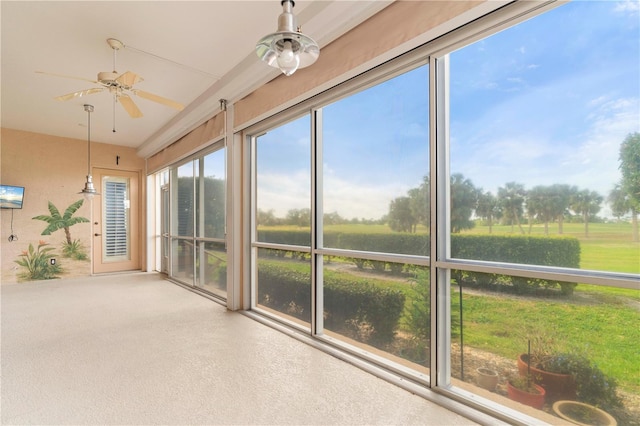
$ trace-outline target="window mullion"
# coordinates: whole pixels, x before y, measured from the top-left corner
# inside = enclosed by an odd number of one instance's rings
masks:
[[[311,333],[314,335],[323,334],[323,314],[324,309],[323,296],[323,255],[317,253],[317,249],[323,247],[323,214],[322,195],[323,191],[322,156],[322,109],[312,111],[311,122],[311,232],[311,301]]]
[[[430,75],[431,129],[431,198],[431,290],[431,373],[432,387],[444,387],[450,385],[451,373],[451,343],[450,270],[439,267],[439,261],[446,259],[450,251],[449,224],[449,157],[448,136],[449,132],[448,111],[449,102],[448,95],[448,55],[440,58],[432,58]]]

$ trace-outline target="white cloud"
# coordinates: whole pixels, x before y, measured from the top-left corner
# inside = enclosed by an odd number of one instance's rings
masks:
[[[616,12],[620,12],[632,14],[636,14],[640,13],[640,2],[636,0],[623,0],[625,1],[620,1],[616,3],[614,10]]]
[[[325,165],[324,179],[323,183],[324,189],[324,212],[335,212],[347,219],[356,218],[377,219],[388,213],[389,204],[392,199],[406,194],[410,186],[394,183],[390,183],[382,185],[373,183],[357,183],[339,178]],[[310,184],[307,172],[302,171],[293,174],[261,173],[258,183],[258,209],[265,211],[273,210],[275,215],[283,218],[290,209],[297,209],[310,208]]]

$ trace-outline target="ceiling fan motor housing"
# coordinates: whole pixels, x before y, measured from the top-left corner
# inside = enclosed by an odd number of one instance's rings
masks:
[[[99,72],[98,75],[97,79],[100,83],[111,86],[113,85],[117,85],[118,84],[116,80],[119,75],[115,72]]]

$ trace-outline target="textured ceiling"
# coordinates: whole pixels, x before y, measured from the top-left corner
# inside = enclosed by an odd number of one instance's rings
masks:
[[[190,129],[215,113],[219,98],[235,100],[280,74],[276,71],[260,62],[254,52],[256,40],[277,29],[277,17],[282,11],[280,1],[137,1],[107,2],[77,1],[61,2],[1,1],[1,113],[2,127],[80,139],[87,138],[85,103],[93,105],[95,110],[91,117],[91,140],[142,149],[146,155],[154,150],[153,145],[160,145]],[[317,40],[321,47],[389,4],[389,1],[297,1],[294,10],[303,31]],[[56,96],[99,86],[87,80],[96,80],[98,72],[112,72],[114,67],[113,49],[106,43],[108,38],[118,39],[126,46],[116,54],[116,72],[133,71],[144,79],[135,88],[177,101],[187,106],[182,112],[140,97],[132,97],[144,116],[133,120],[120,105],[114,105],[113,96],[106,91],[64,101],[54,100]],[[72,76],[82,79],[65,78],[49,74]]]

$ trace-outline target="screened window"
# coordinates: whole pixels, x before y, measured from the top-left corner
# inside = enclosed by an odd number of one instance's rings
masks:
[[[460,237],[452,247],[452,257],[619,272],[640,273],[640,250],[630,208],[619,201],[625,197],[620,157],[622,144],[628,136],[639,131],[640,100],[638,14],[620,2],[586,2],[576,1],[562,6],[450,54],[451,192],[451,231]],[[495,235],[494,251],[479,247],[471,248],[463,236],[470,235]],[[507,235],[513,239],[498,238]]]
[[[413,70],[338,101],[322,108],[322,164],[317,164],[322,173],[323,247],[426,256],[429,251],[429,151],[428,66],[422,66]]]
[[[640,272],[636,193],[628,172],[638,168],[624,148],[637,149],[640,137],[640,36],[637,6],[630,2],[575,2],[562,5],[515,3],[309,100],[283,114],[302,117],[282,125],[285,116],[275,117],[248,130],[252,140],[252,308],[308,330],[315,338],[375,362],[486,411],[501,410],[526,425],[536,420],[554,423],[553,402],[564,397],[605,408],[623,423],[638,423],[640,373],[633,363],[640,343],[637,282]],[[573,388],[549,392],[542,405],[531,408],[514,401],[509,385],[524,381],[523,358],[533,361],[537,355],[573,371]],[[484,384],[485,370],[490,370],[494,384]]]

